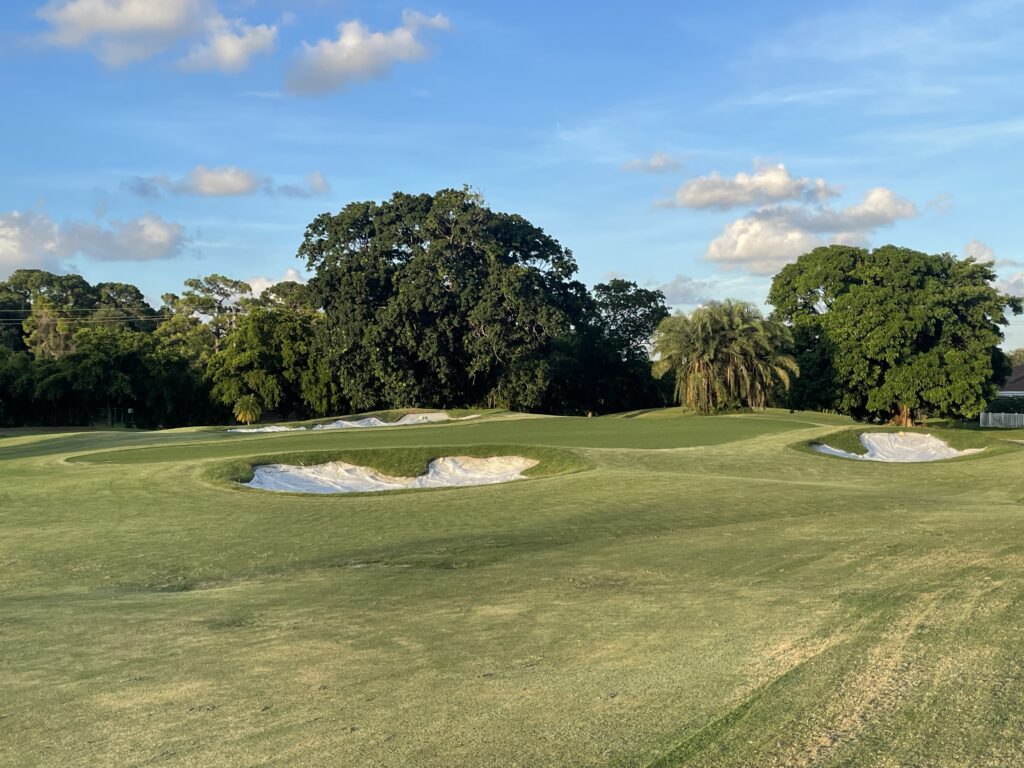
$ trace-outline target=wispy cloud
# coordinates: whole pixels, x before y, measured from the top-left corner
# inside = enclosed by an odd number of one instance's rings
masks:
[[[276,184],[272,178],[233,166],[208,167],[199,164],[180,179],[173,179],[167,175],[131,177],[123,182],[122,187],[133,194],[147,198],[157,198],[169,194],[214,197],[230,197],[251,195],[262,191],[268,194],[279,194],[287,197],[306,198],[326,194],[331,188],[324,175],[318,171],[309,174],[298,184]]]
[[[677,170],[683,165],[680,161],[667,153],[659,151],[654,153],[649,157],[627,161],[622,167],[625,171],[631,172],[654,173],[662,173]]]
[[[666,303],[671,306],[688,306],[705,303],[711,299],[712,288],[709,282],[692,278],[683,274],[679,274],[667,282],[656,287],[665,295]]]
[[[862,133],[855,137],[866,143],[887,143],[906,146],[913,146],[916,150],[939,154],[955,151],[963,147],[985,142],[1016,140],[1024,135],[1024,117],[964,123],[955,123],[938,127],[934,122],[896,130],[874,131]]]
[[[926,13],[896,4],[846,7],[840,10],[803,18],[788,30],[759,46],[761,52],[777,59],[815,59],[846,64],[867,61],[891,62],[897,60],[917,66],[944,65],[976,56],[1020,58],[1019,34],[1015,25],[1007,23],[1010,14],[1018,13],[1023,5],[1017,0],[977,0],[973,2],[934,6]]]
[[[870,95],[875,92],[869,88],[840,86],[832,87],[808,87],[791,86],[776,88],[726,99],[718,107],[753,106],[764,106],[773,107],[803,105],[818,106],[832,104]]]
[[[1018,272],[1005,279],[997,281],[996,287],[1003,292],[1012,296],[1024,298],[1024,272]]]

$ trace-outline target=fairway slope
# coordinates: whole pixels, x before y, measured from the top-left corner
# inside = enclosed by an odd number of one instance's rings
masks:
[[[831,460],[808,447],[866,429],[836,417],[772,412],[706,417],[484,419],[399,430],[347,430],[244,436],[217,431],[16,435],[0,445],[0,655],[4,660],[0,701],[0,765],[119,766],[456,766],[761,767],[806,766],[1008,766],[1024,764],[1024,632],[1024,483],[1020,449],[997,434],[939,429],[935,434],[986,443],[982,454],[926,465]],[[265,493],[238,487],[260,462],[311,463],[338,460],[413,477],[437,457],[518,455],[539,460],[526,481],[467,488],[331,496]]]

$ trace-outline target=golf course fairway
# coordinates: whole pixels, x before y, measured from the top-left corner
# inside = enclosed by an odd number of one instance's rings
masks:
[[[923,465],[843,460],[815,453],[809,445],[857,426],[841,416],[780,411],[700,417],[665,411],[585,419],[485,414],[478,419],[398,428],[238,435],[216,430],[51,432],[0,429],[0,766],[222,766],[551,767],[1024,766],[1024,459],[1022,431],[935,430],[986,449],[970,456]],[[432,457],[518,455],[538,460],[525,479],[503,485],[321,496],[253,491],[238,484],[259,460],[348,461],[393,474],[418,475]],[[856,436],[838,436],[831,444],[856,446]]]

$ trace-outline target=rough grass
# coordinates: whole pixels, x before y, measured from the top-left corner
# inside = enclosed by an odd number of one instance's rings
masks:
[[[418,766],[718,766],[1014,766],[1024,764],[1024,480],[1020,452],[992,450],[973,460],[902,466],[840,461],[789,448],[856,425],[835,417],[777,413],[754,416],[497,420],[368,432],[236,436],[213,432],[28,434],[8,431],[0,452],[0,766]],[[591,467],[504,485],[341,498],[245,493],[205,475],[257,457],[320,451],[414,463],[435,452],[471,446],[562,448]]]

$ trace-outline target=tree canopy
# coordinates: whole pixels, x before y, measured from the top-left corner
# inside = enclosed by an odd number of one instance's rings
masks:
[[[662,321],[655,334],[654,347],[657,358],[654,368],[655,375],[662,376],[670,372],[675,376],[675,398],[678,403],[705,413],[745,406],[753,409],[765,407],[776,388],[786,389],[799,370],[793,358],[785,352],[791,341],[790,332],[782,323],[764,317],[752,303],[734,300],[710,302],[688,314],[676,314]]]
[[[972,417],[983,409],[1009,371],[1009,359],[999,349],[1007,311],[1021,312],[1021,301],[998,292],[992,265],[889,246],[873,250],[839,245],[816,249],[781,270],[771,285],[771,317],[744,301],[711,302],[687,315],[669,315],[662,292],[621,278],[584,287],[572,251],[522,216],[493,210],[473,191],[463,188],[351,204],[316,217],[306,229],[297,254],[312,274],[310,282],[283,281],[255,295],[249,283],[218,273],[188,279],[155,310],[136,285],[21,269],[0,283],[0,424],[115,422],[130,410],[139,426],[174,426],[226,420],[239,402],[255,406],[263,417],[302,418],[386,408],[496,407],[561,414],[611,413],[679,402],[702,412],[785,403],[794,408],[837,410],[857,417],[905,424],[922,415]]]
[[[315,303],[325,311],[313,346],[322,393],[320,407],[337,411],[385,406],[450,406],[474,404],[527,409],[540,408],[553,381],[549,357],[557,342],[585,320],[586,288],[574,278],[577,266],[570,251],[519,215],[492,212],[474,192],[448,189],[433,194],[409,195],[398,193],[384,203],[366,202],[349,204],[339,214],[323,214],[310,224],[299,252],[315,275],[308,284]]]
[[[1021,312],[1021,301],[1002,294],[994,286],[994,266],[945,254],[929,254],[889,245],[872,250],[836,244],[816,249],[783,268],[774,279],[769,296],[777,318],[793,326],[797,362],[811,386],[793,389],[793,407],[832,409],[855,416],[909,425],[916,416],[975,417],[994,396],[1009,367],[999,347],[1007,310]]]
[[[558,413],[606,412],[661,404],[661,391],[650,375],[649,337],[666,312],[662,293],[615,279],[589,290],[575,278],[576,263],[570,251],[519,215],[491,211],[478,195],[465,189],[418,195],[396,194],[388,201],[353,203],[338,213],[318,216],[308,227],[298,255],[314,273],[309,284],[283,281],[254,296],[249,284],[221,274],[187,279],[181,292],[164,294],[161,309],[153,310],[135,285],[113,282],[91,285],[79,276],[22,269],[0,284],[2,420],[23,423],[85,423],[102,413],[108,422],[132,408],[138,425],[178,425],[228,417],[237,402],[255,403],[263,414],[299,418],[383,407],[493,406]]]

